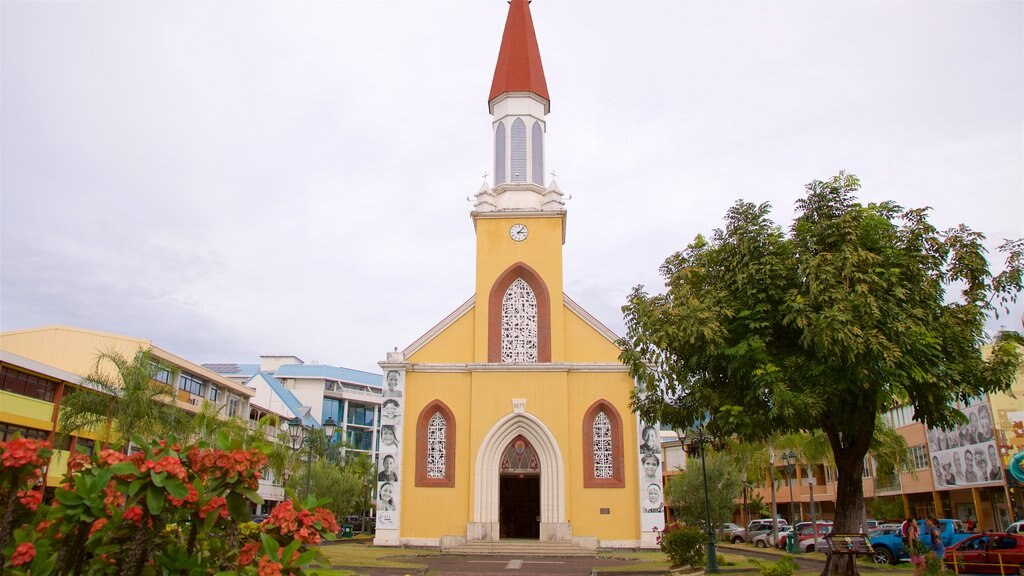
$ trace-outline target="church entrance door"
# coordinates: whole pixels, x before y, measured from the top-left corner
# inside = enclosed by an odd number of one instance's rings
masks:
[[[499,538],[516,538],[539,539],[540,531],[541,470],[537,453],[527,440],[521,435],[515,437],[505,449],[500,460],[499,481]]]
[[[509,538],[538,539],[540,522],[540,476],[500,476],[500,510],[499,514],[501,531],[500,538]]]

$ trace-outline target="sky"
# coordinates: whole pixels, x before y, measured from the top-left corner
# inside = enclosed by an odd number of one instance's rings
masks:
[[[295,355],[303,360],[376,372],[387,351],[409,345],[473,294],[475,240],[468,201],[491,170],[491,122],[486,103],[507,11],[504,0],[121,2],[4,0],[0,5],[0,331],[60,324],[137,337],[194,362],[257,362],[260,355]],[[995,248],[1003,238],[1024,238],[1024,2],[534,0],[531,7],[550,95],[545,164],[569,199],[563,275],[566,293],[617,333],[624,334],[621,308],[633,285],[661,291],[659,265],[697,235],[713,232],[736,199],[772,203],[774,220],[787,228],[805,184],[846,170],[862,178],[861,201],[893,200],[906,207],[932,206],[931,219],[941,229],[964,223],[987,235],[994,269],[1002,266]],[[1020,330],[1021,302],[990,324]]]

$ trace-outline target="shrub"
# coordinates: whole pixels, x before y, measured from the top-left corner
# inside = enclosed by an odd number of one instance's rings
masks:
[[[668,555],[674,565],[682,566],[687,565],[696,567],[703,566],[705,561],[703,547],[706,542],[706,535],[697,527],[685,527],[678,523],[673,523],[665,528],[658,536],[658,542],[662,551]]]
[[[792,576],[798,567],[798,565],[791,557],[782,557],[778,562],[761,562],[753,559],[749,561],[756,565],[759,569],[761,576]]]
[[[136,436],[133,441],[141,450],[130,455],[104,449],[89,456],[76,453],[69,458],[68,471],[50,506],[40,505],[39,492],[25,489],[39,481],[41,467],[51,453],[46,443],[17,438],[0,444],[0,498],[8,508],[14,503],[26,510],[18,526],[8,519],[14,515],[4,514],[5,521],[0,526],[0,572],[5,575],[62,576],[73,574],[136,576],[155,574],[211,574],[265,576],[303,576],[308,565],[321,558],[316,547],[323,539],[333,539],[338,527],[333,515],[312,498],[302,503],[291,501],[282,503],[262,526],[247,522],[249,503],[263,503],[256,491],[266,456],[260,449],[248,448],[220,434],[214,445],[181,446],[172,440],[151,444]]]

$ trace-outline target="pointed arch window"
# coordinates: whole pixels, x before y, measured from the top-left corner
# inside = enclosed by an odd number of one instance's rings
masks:
[[[516,118],[513,122],[511,128],[511,139],[510,144],[511,152],[510,175],[514,183],[527,182],[526,126],[522,118]]]
[[[622,420],[614,406],[608,401],[602,399],[594,402],[584,415],[583,422],[584,472],[584,488],[620,488],[625,486],[623,467],[624,458],[622,436]]]
[[[543,129],[540,121],[535,121],[532,126],[531,131],[531,145],[532,177],[531,181],[535,184],[542,186],[544,185],[543,146]]]
[[[538,356],[537,320],[538,316],[536,295],[524,279],[518,277],[507,289],[502,300],[501,351],[501,362],[520,363],[536,363]]]
[[[416,434],[417,449],[416,454],[416,486],[433,487],[454,487],[455,439],[456,421],[453,413],[441,400],[433,400],[422,410],[417,421]]]
[[[506,133],[504,123],[499,121],[495,130],[494,163],[494,184],[498,185],[506,182]]]
[[[517,262],[504,271],[492,285],[488,299],[488,362],[495,363],[504,362],[551,363],[550,298],[547,287],[537,272],[523,262]]]

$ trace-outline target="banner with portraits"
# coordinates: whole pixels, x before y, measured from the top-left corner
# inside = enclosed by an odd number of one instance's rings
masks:
[[[927,436],[934,484],[937,490],[950,490],[968,487],[976,487],[1001,484],[1003,480],[1003,472],[994,435],[990,410],[987,402],[982,401],[961,409],[968,421],[964,424],[948,429],[928,429]]]
[[[377,509],[376,527],[382,529],[395,529],[399,528],[401,490],[400,477],[402,458],[400,443],[402,436],[402,419],[404,400],[404,374],[396,370],[388,370],[384,376],[383,396],[381,410],[380,432],[378,442]]]
[[[640,444],[638,454],[639,459],[641,530],[646,533],[655,529],[662,530],[665,524],[662,473],[663,454],[661,444],[660,432],[657,425],[646,424],[637,419],[640,432]]]

